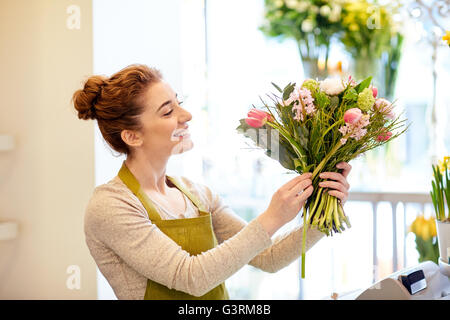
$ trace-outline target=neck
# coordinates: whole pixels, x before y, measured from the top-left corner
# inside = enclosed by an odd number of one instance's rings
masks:
[[[168,159],[157,159],[146,156],[141,154],[134,157],[127,157],[125,163],[128,168],[138,181],[140,185],[143,190],[148,191],[155,191],[162,194],[166,195],[169,189],[169,187],[166,182],[166,167]]]

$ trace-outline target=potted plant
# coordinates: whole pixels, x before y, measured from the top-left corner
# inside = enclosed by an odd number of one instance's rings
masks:
[[[413,222],[409,227],[409,231],[415,234],[416,248],[419,254],[419,262],[432,261],[438,264],[439,254],[439,249],[438,245],[436,227],[436,223],[434,217],[427,219],[423,215],[419,215]]]
[[[449,259],[447,252],[447,248],[450,248],[450,184],[450,157],[446,157],[444,157],[443,161],[439,161],[437,165],[432,165],[433,170],[432,191],[430,192],[436,215],[436,225],[438,238],[440,258],[447,264]]]

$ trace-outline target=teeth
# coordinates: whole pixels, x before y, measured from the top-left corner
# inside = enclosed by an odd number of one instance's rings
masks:
[[[174,137],[186,136],[185,135],[189,133],[186,131],[182,131],[184,132],[180,132],[176,134],[174,134]]]

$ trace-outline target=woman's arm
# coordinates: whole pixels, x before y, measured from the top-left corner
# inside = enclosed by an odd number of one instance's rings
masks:
[[[303,226],[298,226],[291,231],[273,238],[273,244],[250,261],[249,264],[262,270],[268,272],[276,272],[290,264],[302,254],[302,240]],[[203,186],[208,197],[211,201],[211,209],[213,213],[213,225],[219,242],[227,240],[246,226],[246,222],[235,214],[229,207],[225,205],[219,195],[213,192],[208,188]],[[337,197],[344,204],[348,197],[348,191],[350,187],[348,183],[347,178],[351,170],[351,166],[348,163],[342,162],[337,164],[337,169],[342,169],[342,173],[326,172],[319,175],[324,179],[328,179],[328,181],[319,183],[321,187],[326,187],[330,189],[329,194]],[[306,244],[306,250],[312,248],[318,241],[324,237],[324,234],[316,229],[310,229],[307,231]]]
[[[86,236],[101,242],[115,252],[126,263],[138,272],[147,278],[171,288],[196,296],[200,296],[206,293],[221,283],[245,265],[259,253],[271,245],[271,238],[256,219],[253,220],[215,248],[193,257],[167,236],[155,225],[149,221],[144,208],[136,197],[130,192],[119,187],[108,187],[97,189],[88,206],[85,217],[85,228]]]
[[[272,241],[272,245],[254,257],[248,264],[267,272],[276,272],[285,267],[297,259],[302,254],[302,225],[295,228],[291,231],[281,235],[276,236]],[[219,205],[213,213],[213,226],[219,243],[223,242],[232,237],[241,230],[246,227],[247,223],[233,212],[228,206],[223,205]],[[307,230],[306,250],[308,250],[316,244],[319,240],[323,238],[324,234],[317,230]]]

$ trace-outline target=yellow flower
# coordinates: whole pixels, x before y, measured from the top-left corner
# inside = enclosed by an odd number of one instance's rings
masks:
[[[442,161],[438,161],[438,167],[440,172],[443,173],[444,173],[447,168],[450,168],[450,158],[449,156],[445,156]]]
[[[350,23],[349,30],[352,31],[359,31],[359,27],[358,24],[354,23],[352,23],[351,25]]]
[[[421,238],[425,241],[429,240],[429,239],[437,236],[435,221],[434,216],[429,219],[425,219],[423,215],[420,215],[414,220],[409,229],[409,231],[414,233],[416,236]]]
[[[450,46],[450,30],[447,30],[446,33],[442,38],[442,40],[446,41],[449,46]]]
[[[437,235],[436,225],[435,218],[431,217],[433,218],[429,219],[429,223],[430,233],[431,237],[436,237]]]

